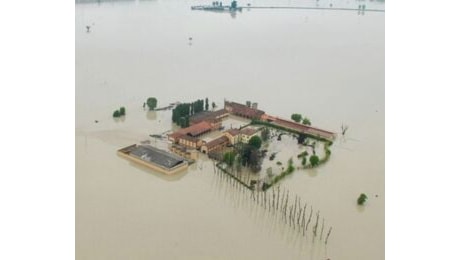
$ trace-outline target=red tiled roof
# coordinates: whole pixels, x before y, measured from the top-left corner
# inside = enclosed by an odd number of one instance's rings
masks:
[[[179,139],[183,139],[191,142],[196,142],[200,139],[187,135],[181,135],[179,138]]]
[[[242,115],[253,118],[254,117],[261,117],[265,112],[260,110],[249,107],[245,105],[233,102],[226,102],[225,104],[226,106],[230,106],[232,109],[232,113],[239,115]]]
[[[179,137],[185,135],[179,132],[175,132],[171,134],[169,134],[169,137],[175,139]]]
[[[250,136],[256,133],[257,131],[256,129],[250,128],[245,128],[241,130],[241,133],[245,135]]]
[[[202,121],[206,121],[213,122],[218,120],[223,116],[229,112],[224,109],[219,109],[221,110],[213,111],[214,112],[209,111],[205,111],[195,114],[190,117],[190,122],[193,123],[198,123]]]
[[[280,125],[286,127],[292,128],[299,131],[311,134],[318,135],[328,138],[333,138],[335,135],[335,133],[306,125],[294,122],[279,118],[276,118],[272,123]]]
[[[176,138],[180,136],[180,135],[184,135],[197,136],[206,132],[212,129],[212,125],[209,123],[204,121],[186,128],[180,129],[177,131],[169,135],[169,137]]]
[[[222,136],[209,142],[205,144],[205,145],[209,150],[216,146],[221,145],[227,142],[229,142],[229,141],[228,137],[224,136]]]
[[[196,136],[206,132],[212,129],[212,125],[208,122],[206,122],[204,121],[194,125],[187,128],[187,134],[189,134],[193,136]]]
[[[224,131],[232,136],[236,136],[240,134],[240,130],[238,129],[230,129],[226,131]]]

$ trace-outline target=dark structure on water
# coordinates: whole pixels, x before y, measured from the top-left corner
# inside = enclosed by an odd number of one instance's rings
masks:
[[[206,5],[198,6],[192,6],[191,9],[194,10],[214,11],[223,12],[227,11],[228,12],[242,11],[242,7],[238,7],[237,2],[238,1],[233,0],[231,3],[231,5],[222,5],[222,2],[217,2],[219,1],[212,2],[212,5],[204,6]]]

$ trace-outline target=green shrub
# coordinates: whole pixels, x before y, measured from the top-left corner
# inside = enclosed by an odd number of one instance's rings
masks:
[[[119,111],[120,116],[124,116],[125,114],[125,107],[121,107]]]
[[[302,160],[302,165],[305,166],[307,162],[306,157],[303,157]]]
[[[362,192],[357,200],[358,205],[362,205],[366,202],[367,198],[367,195],[363,193]]]
[[[120,117],[120,111],[116,110],[113,112],[113,117],[117,118]]]
[[[312,166],[315,166],[319,164],[319,160],[320,161],[318,156],[314,155],[312,155],[309,160]]]
[[[146,102],[149,108],[149,110],[154,110],[157,106],[157,99],[153,97],[149,97],[147,100],[147,102]]]

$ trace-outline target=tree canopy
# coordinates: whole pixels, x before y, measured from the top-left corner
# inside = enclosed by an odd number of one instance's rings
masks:
[[[291,115],[291,119],[298,123],[302,120],[302,116],[299,114],[295,113]]]
[[[233,164],[235,160],[235,153],[233,152],[226,152],[224,155],[224,161],[227,165],[232,166],[233,166]]]
[[[146,102],[149,108],[149,110],[154,110],[157,106],[157,99],[153,97],[149,97],[147,100],[147,102]]]
[[[253,147],[257,149],[259,149],[261,147],[262,143],[262,141],[260,137],[258,136],[254,136],[249,140],[248,144]]]
[[[303,144],[305,141],[307,137],[307,135],[302,133],[300,133],[297,138],[298,144]]]
[[[315,166],[319,164],[319,157],[315,155],[311,155],[309,160],[312,166]]]
[[[176,106],[172,111],[172,121],[182,127],[188,127],[189,125],[189,117],[192,115],[203,111],[204,107],[204,100],[197,100],[191,103],[183,103]]]
[[[236,9],[237,7],[237,1],[232,1],[231,3],[231,7],[232,9]]]
[[[306,117],[304,117],[302,121],[302,124],[307,125],[311,125],[311,124],[310,120]]]
[[[362,205],[366,202],[367,198],[367,195],[363,193],[362,192],[357,200],[358,205]]]
[[[116,109],[113,113],[113,117],[117,118],[120,117],[120,112],[117,110]]]
[[[263,141],[267,141],[269,139],[270,135],[270,130],[266,127],[262,129],[261,133],[261,137]]]

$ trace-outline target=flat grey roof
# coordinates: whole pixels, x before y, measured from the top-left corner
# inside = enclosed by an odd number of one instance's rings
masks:
[[[172,168],[184,162],[184,159],[180,157],[165,151],[159,149],[149,145],[140,145],[135,148],[131,150],[130,154],[140,158],[145,161],[159,165],[168,168]]]

